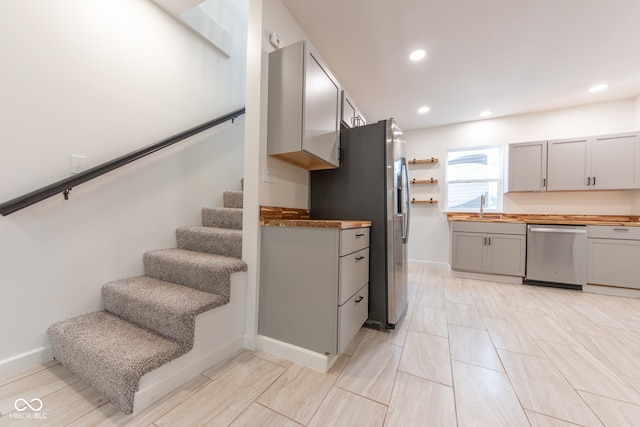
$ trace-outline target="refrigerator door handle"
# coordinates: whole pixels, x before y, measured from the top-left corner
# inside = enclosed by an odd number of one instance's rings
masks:
[[[403,223],[402,232],[402,242],[407,244],[408,240],[409,224],[410,220],[409,205],[410,196],[409,194],[408,171],[408,164],[407,159],[403,156],[401,166],[401,175],[400,184],[401,186],[400,191],[402,198],[401,204],[402,208]]]

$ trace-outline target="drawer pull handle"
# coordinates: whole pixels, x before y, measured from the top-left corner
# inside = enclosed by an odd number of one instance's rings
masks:
[[[357,303],[361,302],[364,298],[363,296],[358,296],[358,298],[356,298],[355,303]]]
[[[630,230],[627,228],[615,228],[612,230],[617,231],[622,231],[627,232]]]
[[[357,237],[362,237],[366,235],[363,233],[359,234],[354,235]]]
[[[365,257],[363,256],[358,256],[360,257],[356,257],[355,260],[358,261],[365,259]]]

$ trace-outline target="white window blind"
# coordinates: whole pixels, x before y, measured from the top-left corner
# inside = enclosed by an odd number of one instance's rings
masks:
[[[478,147],[447,150],[446,157],[445,173],[446,179],[446,210],[452,212],[479,212],[481,197],[484,194],[485,201],[483,206],[484,212],[500,212],[502,208],[503,185],[502,146],[496,146]]]

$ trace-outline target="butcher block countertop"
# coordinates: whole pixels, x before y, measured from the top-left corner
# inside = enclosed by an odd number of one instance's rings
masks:
[[[548,224],[588,225],[630,226],[635,227],[640,226],[640,217],[636,216],[593,215],[555,215],[533,214],[485,214],[481,219],[477,213],[448,213],[447,218],[451,221],[465,221],[482,222]]]
[[[365,220],[314,220],[309,218],[309,211],[305,209],[288,208],[260,206],[260,224],[263,226],[302,227],[324,228],[347,229],[367,227],[371,227],[371,221]]]

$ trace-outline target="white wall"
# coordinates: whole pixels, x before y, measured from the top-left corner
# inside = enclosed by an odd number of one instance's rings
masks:
[[[87,155],[91,167],[243,106],[246,64],[246,16],[241,26],[234,26],[234,51],[230,60],[148,0],[66,0],[62,2],[7,0],[0,3],[0,54],[6,66],[0,67],[0,136],[0,202],[69,175],[69,154]],[[100,289],[104,282],[142,273],[142,255],[145,250],[175,245],[174,229],[179,225],[199,224],[201,207],[221,205],[223,190],[241,188],[244,120],[222,126],[73,189],[69,202],[57,196],[0,219],[0,269],[2,344],[0,348],[0,377],[50,358],[46,328],[55,321],[102,308]]]
[[[640,129],[637,124],[636,99],[627,99],[617,101],[586,105],[578,107],[472,122],[406,132],[408,158],[439,157],[441,163],[410,166],[410,178],[427,179],[432,177],[440,181],[435,185],[412,185],[412,196],[417,199],[433,197],[441,202],[436,205],[411,205],[412,216],[410,233],[409,258],[414,261],[436,263],[449,263],[449,227],[444,210],[445,183],[444,162],[446,150],[453,148],[500,144],[622,132]],[[510,193],[504,197],[504,212],[509,213],[538,213],[541,205],[549,208],[543,213],[574,214],[618,214],[623,215],[638,214],[640,207],[638,191],[612,191],[610,192]]]

